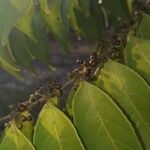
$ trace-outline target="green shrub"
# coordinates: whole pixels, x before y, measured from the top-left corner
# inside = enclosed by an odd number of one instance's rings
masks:
[[[82,149],[95,150],[150,150],[150,86],[150,45],[149,41],[150,35],[150,19],[147,8],[149,1],[133,1],[135,2],[118,0],[111,2],[107,0],[100,1],[92,0],[79,1],[73,0],[39,0],[38,7],[33,7],[34,4],[32,0],[24,1],[17,1],[1,0],[0,4],[0,14],[5,13],[12,19],[10,20],[0,15],[0,20],[4,20],[0,25],[0,41],[1,39],[0,58],[1,66],[14,75],[18,75],[18,65],[29,70],[34,72],[32,65],[32,56],[44,63],[49,63],[48,52],[47,28],[61,44],[63,49],[67,51],[68,39],[68,33],[70,28],[78,34],[94,41],[99,44],[96,53],[91,54],[87,61],[81,62],[77,60],[79,67],[74,69],[69,75],[70,79],[67,83],[61,86],[50,81],[53,88],[48,95],[45,95],[38,99],[36,97],[39,93],[30,96],[29,101],[19,104],[15,111],[10,114],[8,122],[1,138],[0,150],[28,150],[32,149],[43,150],[78,150]],[[64,89],[70,83],[74,84],[68,95],[66,106],[63,110],[59,109],[58,105],[61,99],[61,94]],[[35,124],[29,111],[36,104],[44,104],[45,104],[39,114]],[[8,50],[13,51],[11,56]],[[12,58],[12,54],[15,59],[15,62]],[[10,13],[6,8],[10,8]],[[106,32],[102,34],[104,28]]]

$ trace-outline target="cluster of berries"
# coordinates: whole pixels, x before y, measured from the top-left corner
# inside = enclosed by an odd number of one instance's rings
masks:
[[[5,123],[5,127],[10,127],[12,121],[15,122],[16,126],[20,129],[22,129],[23,125],[23,122],[28,121],[32,121],[32,115],[30,113],[26,114],[22,115],[24,114],[21,115],[21,114],[16,115],[12,120],[7,120],[9,121]]]
[[[41,86],[41,84],[38,88],[34,93],[30,95],[29,100],[21,103],[19,104],[18,105],[16,109],[16,111],[21,112],[22,112],[29,109],[31,105],[32,106],[34,104],[42,104],[48,100],[49,99],[53,97],[56,97],[61,95],[62,93],[62,86],[60,84],[56,83],[56,79],[49,79],[47,83],[46,81],[46,85]]]
[[[123,51],[122,51],[126,44],[127,40],[128,34],[132,28],[134,28],[141,18],[141,12],[134,9],[137,11],[133,11],[133,16],[131,20],[127,22],[122,23],[120,27],[118,29],[115,34],[107,32],[106,35],[102,41],[101,41],[99,49],[100,49],[100,53],[92,53],[89,58],[84,61],[82,61],[78,59],[76,62],[78,65],[79,66],[72,71],[68,73],[68,77],[71,79],[78,81],[78,80],[87,79],[91,79],[92,76],[95,69],[99,64],[103,64],[104,63],[110,58],[110,59],[114,59],[119,61],[123,61]]]
[[[103,55],[98,55],[98,53],[93,53],[84,61],[82,61],[78,59],[76,62],[78,65],[77,69],[76,67],[72,72],[69,72],[68,76],[69,78],[74,80],[76,81],[84,79],[90,79],[92,76],[93,72],[100,62],[106,62],[107,60],[107,58],[102,56]]]
[[[40,85],[34,93],[30,95],[29,100],[26,101],[18,104],[17,108],[15,110],[12,115],[13,116],[9,118],[7,124],[6,122],[5,126],[9,127],[9,123],[10,125],[11,123],[12,118],[16,123],[17,126],[20,130],[22,127],[22,123],[26,121],[30,121],[32,120],[32,116],[29,112],[28,115],[23,115],[23,113],[30,110],[35,104],[39,104],[42,105],[48,101],[46,100],[48,100],[53,97],[57,97],[61,95],[62,93],[62,86],[56,82],[56,79],[49,79],[46,83],[46,85]]]

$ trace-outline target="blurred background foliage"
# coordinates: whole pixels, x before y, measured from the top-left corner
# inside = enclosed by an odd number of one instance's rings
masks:
[[[35,74],[37,73],[33,65],[34,60],[47,64],[52,68],[51,59],[52,48],[49,42],[50,38],[53,37],[57,40],[61,47],[63,52],[70,52],[70,40],[71,33],[75,33],[78,38],[82,37],[88,39],[94,43],[98,43],[103,35],[103,33],[106,28],[111,28],[114,32],[120,22],[129,19],[130,15],[131,5],[132,1],[126,0],[116,0],[112,2],[108,0],[82,0],[84,1],[76,0],[28,0],[24,1],[20,0],[15,1],[9,0],[0,0],[0,20],[2,20],[0,23],[0,57],[1,67],[6,70],[11,74],[17,77],[23,77],[20,74],[23,67]]]

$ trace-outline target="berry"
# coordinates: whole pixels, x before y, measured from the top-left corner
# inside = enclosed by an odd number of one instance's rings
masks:
[[[120,26],[124,29],[128,28],[128,25],[125,23],[124,23]]]
[[[18,104],[18,108],[17,109],[18,112],[22,112],[26,110],[27,108],[27,106],[25,104],[21,103],[22,104]]]
[[[92,62],[91,65],[92,67],[96,67],[97,65],[97,63],[96,62]]]
[[[132,19],[130,22],[130,25],[134,25],[135,23],[134,19],[133,21]]]
[[[80,64],[84,63],[82,61],[78,59],[77,61],[76,59],[76,63]]]
[[[89,62],[84,62],[84,65],[88,67],[90,64]]]
[[[24,126],[20,123],[21,124],[17,124],[18,129],[22,129],[23,127]]]
[[[119,38],[115,35],[112,36],[112,41],[115,41]]]
[[[56,89],[61,89],[62,86],[59,84],[57,84],[56,87]]]
[[[103,60],[103,62],[107,62],[108,58],[106,57],[104,57]]]
[[[84,75],[89,76],[91,75],[91,73],[90,69],[87,69],[86,72],[87,73]]]
[[[112,43],[115,44],[117,46],[119,46],[121,44],[120,40],[117,40]]]
[[[32,120],[32,116],[30,115],[29,115],[26,117],[27,121],[31,121]]]

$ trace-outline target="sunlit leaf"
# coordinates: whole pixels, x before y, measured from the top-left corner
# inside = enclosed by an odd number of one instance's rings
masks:
[[[82,150],[84,149],[78,136],[77,133],[70,120],[59,110],[50,102],[48,102],[43,108],[41,112],[40,113],[35,129],[34,138],[34,144],[35,144],[37,149],[40,150],[45,150],[45,149],[49,150],[53,149],[54,150]]]
[[[126,118],[117,106],[109,96],[97,87],[88,83],[84,81],[83,81],[74,95],[73,99],[73,103],[72,105],[74,122],[79,133],[83,141],[86,148],[90,150],[101,150],[99,149],[110,150],[108,149],[114,150],[118,149],[123,150],[136,150],[141,149],[139,143],[133,130],[130,124]]]
[[[31,143],[19,130],[13,122],[11,125],[11,126],[6,128],[3,134],[1,143],[0,144],[0,150],[35,150],[35,149]]]
[[[96,81],[96,85],[100,87],[110,95],[127,114],[128,115],[129,115],[131,119],[134,123],[139,132],[141,137],[140,139],[145,145],[146,149],[150,149],[150,142],[149,144],[150,135],[150,88],[143,78],[127,66],[109,60],[105,65]]]

